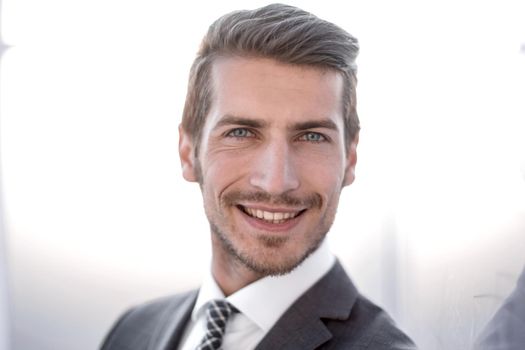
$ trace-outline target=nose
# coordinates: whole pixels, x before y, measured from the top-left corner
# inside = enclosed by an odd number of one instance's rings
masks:
[[[270,194],[277,195],[297,189],[300,185],[298,170],[296,164],[296,160],[286,141],[281,142],[273,142],[262,148],[253,161],[253,170],[250,177],[250,184],[253,186]]]

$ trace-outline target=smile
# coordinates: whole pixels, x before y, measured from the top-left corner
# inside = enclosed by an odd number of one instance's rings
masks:
[[[274,212],[258,209],[253,208],[249,208],[239,205],[238,207],[241,211],[250,216],[254,218],[259,219],[268,223],[277,224],[281,224],[286,222],[302,214],[305,210],[283,212],[279,211]]]

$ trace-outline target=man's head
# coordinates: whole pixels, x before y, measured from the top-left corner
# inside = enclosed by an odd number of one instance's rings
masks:
[[[180,152],[184,177],[201,185],[205,210],[211,226],[214,270],[232,271],[232,266],[238,266],[259,276],[288,273],[317,248],[332,225],[342,187],[353,182],[359,124],[355,108],[355,59],[358,49],[356,40],[338,27],[296,8],[283,5],[271,5],[258,10],[234,12],[219,19],[210,28],[192,68],[187,99],[181,129]]]

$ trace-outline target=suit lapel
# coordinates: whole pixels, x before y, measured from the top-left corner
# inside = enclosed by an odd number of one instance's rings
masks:
[[[328,273],[315,284],[293,304],[277,322],[259,344],[255,350],[271,350],[275,349],[292,350],[308,350],[315,349],[332,338],[332,334],[325,324],[323,320],[347,320],[358,294],[356,289],[351,282],[338,260]]]
[[[197,295],[197,291],[193,291],[174,300],[167,306],[163,313],[162,318],[158,323],[147,349],[150,350],[167,350],[176,349],[189,319],[195,303]]]

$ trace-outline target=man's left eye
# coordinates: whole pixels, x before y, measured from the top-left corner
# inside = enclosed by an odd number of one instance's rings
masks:
[[[309,132],[304,134],[299,138],[301,141],[316,142],[321,142],[326,141],[326,139],[322,134],[314,132]]]

